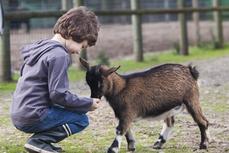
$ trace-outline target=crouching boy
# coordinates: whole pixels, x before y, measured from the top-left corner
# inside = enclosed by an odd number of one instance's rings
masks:
[[[70,54],[79,54],[81,49],[95,45],[97,39],[99,27],[97,18],[93,12],[88,10],[86,7],[79,7],[70,10],[58,19],[58,20],[54,27],[54,36],[50,39],[41,40],[29,45],[25,46],[21,51],[24,61],[20,71],[20,77],[18,81],[16,89],[13,96],[13,100],[11,108],[11,115],[12,121],[16,128],[24,132],[33,134],[24,146],[27,151],[32,152],[51,153],[56,152],[60,152],[62,149],[53,145],[53,144],[61,141],[69,136],[79,132],[88,126],[89,122],[86,113],[94,110],[99,107],[100,100],[86,97],[81,97],[70,92],[67,71],[70,64]]]

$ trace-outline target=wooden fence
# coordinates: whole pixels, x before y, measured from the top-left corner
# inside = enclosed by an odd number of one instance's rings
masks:
[[[114,16],[123,15],[132,16],[133,34],[133,42],[134,47],[133,47],[136,57],[136,61],[143,61],[143,52],[142,37],[141,20],[141,16],[145,15],[166,14],[179,14],[179,19],[181,31],[180,38],[180,55],[188,55],[188,36],[187,21],[186,17],[187,13],[213,12],[214,12],[214,19],[216,23],[215,30],[216,31],[215,36],[216,41],[219,47],[223,47],[223,34],[221,13],[224,11],[229,11],[229,7],[220,7],[219,0],[213,0],[213,6],[209,8],[197,8],[199,7],[191,8],[184,8],[184,0],[177,0],[178,7],[175,9],[143,9],[139,8],[139,0],[131,0],[131,10],[124,10],[120,11],[120,10],[115,11],[101,10],[94,10],[95,14],[99,16]],[[5,23],[4,33],[1,37],[0,44],[2,44],[0,50],[0,81],[8,81],[12,80],[11,74],[10,51],[10,33],[9,22],[12,20],[18,20],[34,18],[53,17],[59,17],[67,11],[48,11],[44,12],[32,11],[15,11],[13,12],[6,12],[4,17]],[[78,6],[82,4],[82,0],[80,0],[74,5]]]

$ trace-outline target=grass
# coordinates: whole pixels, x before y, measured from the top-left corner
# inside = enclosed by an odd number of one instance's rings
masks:
[[[177,54],[173,51],[164,52],[156,53],[145,53],[144,56],[144,62],[136,62],[136,61],[132,59],[128,59],[112,60],[111,63],[112,66],[116,66],[121,65],[119,72],[124,73],[129,71],[133,71],[151,67],[154,65],[156,65],[164,63],[179,63],[186,62],[194,60],[200,60],[214,58],[220,57],[229,56],[229,45],[225,45],[225,48],[221,49],[212,49],[208,47],[206,48],[200,48],[194,47],[190,48],[189,55],[187,56],[182,56]],[[85,71],[82,71],[76,68],[75,66],[70,66],[68,73],[70,82],[71,81],[78,81],[84,79],[85,75]],[[16,86],[16,82],[15,81],[19,78],[19,74],[14,74],[13,78],[14,82],[10,82],[0,83],[0,91],[12,91],[14,90]]]
[[[108,125],[105,131],[102,129],[98,129],[96,130],[89,127],[85,130],[62,141],[60,144],[64,149],[66,153],[105,153],[107,149],[110,145],[113,140],[114,136],[114,127]],[[137,139],[136,148],[136,152],[153,153],[161,152],[160,151],[152,149],[151,144],[155,141],[158,136],[158,133],[161,128],[161,123],[155,122],[156,126],[152,128],[149,128],[149,122],[142,121],[142,125],[137,125],[142,128],[136,128],[136,141]],[[1,136],[0,143],[0,151],[8,153],[25,153],[23,146],[30,134],[25,134],[21,132],[14,130],[8,130],[0,135]],[[180,136],[177,138],[172,138],[166,145],[163,150],[164,153],[182,153],[184,152],[189,153],[193,152],[188,144],[183,144],[179,142],[183,142],[181,141]],[[126,153],[127,149],[126,148],[126,142],[124,137],[121,146],[120,153]],[[3,136],[7,133],[7,137]]]
[[[5,91],[8,92],[6,91],[10,91],[14,90],[16,86],[16,82],[14,81],[12,82],[6,82],[0,83],[0,91],[3,91],[1,92]]]
[[[229,84],[225,84],[222,86],[214,87],[211,92],[205,93],[204,94],[205,89],[201,88],[201,93],[204,93],[200,96],[205,98],[204,100],[200,99],[201,103],[202,101],[201,105],[205,108],[210,111],[219,113],[220,114],[224,114],[228,112],[229,108],[229,93],[228,95],[229,88]],[[206,101],[208,102],[203,102]]]
[[[4,82],[0,82],[0,91],[3,92],[9,92],[14,90],[16,86],[16,80],[18,80],[19,76],[19,74],[15,73],[14,72],[12,80],[14,81]]]
[[[68,71],[69,80],[71,81],[75,81],[82,80],[85,76],[85,71],[81,70],[78,69],[72,66],[71,66]]]
[[[157,138],[162,126],[162,122],[152,122],[145,120],[141,120],[135,123],[133,127],[137,143],[136,153],[156,153],[160,152],[167,153],[192,153],[198,147],[200,138],[198,127],[194,123],[190,115],[184,114],[179,114],[176,118],[175,129],[174,127],[172,137],[164,146],[163,150],[154,150],[151,146]],[[115,137],[115,125],[109,124],[110,118],[103,118],[106,120],[95,121],[98,123],[95,124],[91,123],[87,129],[62,141],[60,144],[67,153],[105,153]],[[223,126],[227,127],[228,123],[227,119],[229,107],[225,103],[228,98],[229,86],[220,86],[215,88],[205,89],[201,88],[201,92],[208,91],[203,95],[201,103],[203,109],[211,123],[222,125],[220,126],[210,127],[210,131],[214,131],[212,135],[227,145],[228,139],[229,141],[228,130]],[[25,153],[23,146],[30,134],[25,134],[15,129],[10,120],[8,111],[10,103],[11,93],[8,92],[5,94],[1,92],[0,93],[0,152],[5,153]],[[218,143],[213,143],[209,149],[209,152],[229,152],[229,146],[223,146],[217,142]],[[126,153],[126,145],[125,138],[123,138],[120,153]],[[75,70],[72,66],[69,71],[71,75],[75,75]],[[197,149],[196,153],[204,153],[208,151],[198,151]],[[106,116],[108,112],[103,112],[102,116]],[[6,91],[14,86],[10,85]],[[212,56],[206,58],[212,58]],[[80,74],[84,76],[84,73]],[[80,75],[77,75],[78,78]]]
[[[212,108],[214,112],[222,112],[223,113],[228,111],[229,109],[229,105],[225,105],[225,103],[224,102],[226,101],[222,101],[221,103],[213,104]]]
[[[146,53],[144,56],[145,58],[144,62],[137,62],[131,59],[129,60],[117,60],[112,62],[112,65],[121,65],[121,71],[124,72],[132,70],[136,70],[141,69],[148,67],[153,67],[151,66],[165,63],[178,63],[189,62],[195,60],[200,60],[214,58],[220,57],[229,56],[229,46],[225,46],[225,48],[223,49],[217,49],[215,50],[207,48],[201,48],[193,47],[195,48],[190,48],[190,54],[187,56],[183,56],[179,55],[172,51],[159,53]]]
[[[190,48],[190,54],[187,56],[182,56],[177,54],[173,51],[164,52],[150,53],[146,53],[144,54],[144,58],[145,58],[143,62],[136,62],[135,60],[131,59],[116,59],[111,61],[111,66],[116,66],[120,65],[121,67],[119,71],[119,72],[124,73],[126,72],[138,70],[151,67],[155,65],[166,63],[177,63],[190,62],[194,60],[199,60],[215,58],[227,56],[229,56],[229,45],[225,45],[225,48],[221,49],[202,48],[198,48],[196,47]],[[69,76],[70,80],[75,81],[82,79],[85,75],[85,73],[76,69],[71,68],[69,71]],[[78,74],[77,76],[75,75]]]

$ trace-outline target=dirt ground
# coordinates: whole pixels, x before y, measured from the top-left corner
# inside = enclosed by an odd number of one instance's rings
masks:
[[[195,65],[200,72],[200,77],[199,81],[200,89],[200,100],[203,111],[210,123],[209,128],[212,140],[209,146],[208,152],[213,153],[224,153],[229,152],[229,122],[228,118],[229,114],[229,70],[228,65],[229,61],[229,57],[224,57],[215,59],[199,61],[190,61]],[[79,139],[83,141],[81,145],[88,153],[98,153],[105,152],[106,149],[110,144],[115,135],[114,134],[115,128],[117,125],[117,121],[114,117],[113,111],[109,106],[107,102],[106,103],[104,98],[100,108],[93,112],[88,113],[90,120],[90,126],[85,130],[84,134],[90,133],[91,137],[86,139],[84,135]],[[184,112],[176,117],[176,123],[171,137],[164,146],[159,152],[177,153],[178,152],[205,152],[207,151],[198,150],[200,139],[200,134],[197,126],[187,112]],[[11,101],[12,93],[6,93],[0,93],[0,148],[0,152],[8,152],[9,147],[4,145],[16,144],[18,148],[23,150],[23,144],[28,136],[22,133],[19,133],[13,126],[10,121],[9,114],[9,108]],[[133,129],[137,142],[137,152],[142,153],[157,152],[157,150],[152,149],[152,145],[157,138],[162,126],[162,121],[154,122],[150,119],[146,119],[133,123]],[[71,91],[80,95],[90,96],[89,89],[84,80],[80,82],[71,82]],[[69,149],[66,144],[71,142],[74,147],[74,143],[79,143],[78,138],[74,138],[63,142],[64,149]],[[123,143],[121,153],[126,151],[125,146]],[[86,145],[84,142],[89,140],[93,141]],[[17,153],[17,151],[10,151],[9,153]],[[92,150],[98,147],[97,152]],[[106,140],[99,140],[103,138]]]
[[[209,152],[214,153],[222,153],[229,152],[229,119],[228,121],[229,110],[229,57],[200,61],[192,61],[193,65],[196,65],[200,73],[199,83],[200,89],[200,99],[203,111],[210,123],[209,127],[212,140],[209,146]],[[176,118],[175,128],[171,137],[171,142],[176,141],[175,145],[169,141],[165,146],[165,153],[171,147],[176,147],[179,151],[179,146],[184,145],[191,148],[192,151],[199,152],[204,152],[197,149],[200,138],[198,127],[187,112],[183,112],[185,113],[179,115]],[[151,146],[155,139],[149,137],[157,137],[162,127],[162,122],[153,122],[149,119],[146,120],[141,120],[135,123],[134,124],[133,128],[138,138],[137,142],[144,143],[144,146],[147,147]],[[89,113],[92,121],[90,126],[91,128],[102,129],[106,128],[106,125],[111,125],[116,128],[117,122],[114,117],[113,112],[107,103],[103,103],[101,108],[92,113]],[[88,88],[85,85],[85,81],[71,87],[79,93],[87,93],[87,95],[90,95]]]
[[[102,25],[99,34],[97,45],[88,49],[88,55],[89,59],[96,58],[100,52],[105,52],[109,58],[120,57],[132,54],[132,48],[133,44],[132,39],[132,29],[131,25],[123,25],[114,24],[110,25]],[[161,51],[174,48],[174,44],[179,41],[179,35],[180,31],[178,22],[162,22],[160,23],[146,23],[142,25],[143,37],[143,50],[146,52]],[[23,45],[34,42],[38,40],[52,37],[52,29],[32,29],[30,33],[25,33],[25,30],[22,29],[18,31],[11,31],[11,48],[12,56],[11,56],[13,68],[14,70],[20,68],[20,54],[19,50]],[[214,22],[200,22],[201,42],[208,42],[213,40],[213,34]],[[192,22],[188,23],[188,27],[189,43],[191,44],[195,43],[195,27]],[[224,37],[225,41],[229,41],[229,22],[223,22],[224,32]]]

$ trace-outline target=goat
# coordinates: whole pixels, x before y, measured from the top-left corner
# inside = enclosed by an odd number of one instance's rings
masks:
[[[135,120],[140,117],[144,118],[149,117],[156,119],[163,119],[164,123],[163,128],[158,139],[153,146],[154,149],[160,149],[167,140],[175,121],[174,116],[181,112],[186,108],[199,127],[201,135],[200,149],[207,149],[209,140],[207,129],[208,129],[208,121],[204,116],[201,109],[199,101],[199,92],[197,82],[200,73],[192,65],[186,66],[179,64],[166,64],[155,67],[145,71],[126,75],[121,75],[116,72],[120,66],[110,68],[104,65],[90,66],[88,62],[83,59],[80,59],[81,64],[87,69],[86,76],[86,80],[91,90],[91,98],[101,98],[103,95],[109,103],[119,121],[119,123],[116,129],[116,137],[108,150],[108,153],[116,153],[119,151],[122,136],[125,135],[128,145],[128,151],[135,151],[135,140],[131,132],[131,123]]]

